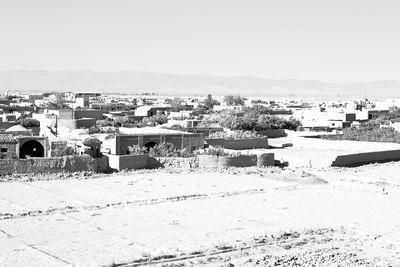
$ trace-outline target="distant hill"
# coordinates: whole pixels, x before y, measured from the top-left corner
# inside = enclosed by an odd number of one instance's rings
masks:
[[[216,95],[238,94],[246,96],[281,96],[304,97],[335,97],[339,95],[343,97],[368,97],[373,98],[400,97],[400,82],[394,81],[382,81],[359,83],[327,83],[311,80],[277,79],[267,79],[254,77],[236,76],[228,77],[204,75],[175,75],[160,73],[126,71],[122,72],[63,71],[50,72],[46,71],[10,71],[8,72],[0,72],[0,90],[8,89],[12,91],[36,92],[53,91],[93,91],[107,93],[132,94],[146,92],[152,92],[162,95],[205,95],[209,93]]]

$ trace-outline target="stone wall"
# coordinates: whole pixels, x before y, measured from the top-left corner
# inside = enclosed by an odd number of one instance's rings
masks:
[[[0,175],[4,175],[16,173],[47,173],[66,172],[89,171],[97,171],[97,165],[95,159],[86,155],[81,156],[69,156],[49,158],[40,158],[18,159],[4,159],[0,160]]]

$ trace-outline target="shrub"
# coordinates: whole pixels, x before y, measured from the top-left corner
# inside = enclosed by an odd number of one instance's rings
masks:
[[[229,132],[224,132],[220,131],[211,133],[210,134],[208,138],[213,139],[232,139],[236,140],[243,139],[253,139],[263,137],[252,131],[248,131],[236,130],[235,131]]]
[[[155,126],[163,124],[168,122],[168,119],[166,115],[155,115],[151,117],[147,117],[143,118],[141,123],[138,123],[138,127],[153,126]]]
[[[396,120],[400,118],[400,107],[392,107],[389,109],[389,113],[381,116],[380,118],[383,120]]]
[[[244,113],[242,117],[239,117],[238,114],[233,111],[224,111],[217,114],[212,115],[201,123],[199,126],[204,127],[208,127],[211,125],[218,125],[222,127],[228,128],[232,130],[242,130],[251,131],[258,130],[281,129],[296,130],[300,125],[301,127],[301,122],[293,117],[291,117],[288,119],[272,115],[260,114],[264,111],[257,111],[257,109],[249,109]]]
[[[52,149],[51,155],[54,157],[60,157],[70,155],[75,155],[76,153],[74,149],[74,148],[66,146],[66,147],[61,148],[57,148],[53,150]]]
[[[89,134],[104,133],[118,133],[119,131],[119,129],[115,127],[91,127],[89,130]]]
[[[301,127],[301,122],[293,117],[290,117],[288,120],[277,116],[264,115],[260,115],[258,119],[257,126],[257,130],[281,129],[296,130],[300,125]]]
[[[156,157],[192,157],[193,153],[184,148],[185,149],[177,149],[173,144],[168,142],[164,142],[164,143],[157,144],[153,147],[149,149],[149,156]]]
[[[131,145],[133,146],[128,146],[128,151],[130,155],[143,155],[148,154],[148,150],[144,147],[143,147],[136,145]]]
[[[244,106],[246,98],[242,97],[239,95],[229,95],[224,97],[224,103],[225,101],[228,106]]]
[[[110,119],[106,119],[104,120],[98,120],[96,121],[96,125],[97,127],[101,127],[114,126],[114,122]]]
[[[372,120],[362,124],[358,127],[353,126],[353,127],[343,129],[343,134],[340,136],[328,136],[324,137],[325,139],[348,140],[358,141],[377,142],[383,142],[400,143],[400,133],[396,132],[394,128],[386,127],[381,127],[379,120]]]
[[[213,147],[207,148],[203,150],[199,150],[195,151],[195,154],[198,155],[205,155],[222,156],[239,156],[242,154],[239,152],[229,152],[225,151],[223,147],[217,146],[215,147]]]
[[[167,129],[182,131],[184,130],[184,127],[178,124],[175,124],[171,126]]]

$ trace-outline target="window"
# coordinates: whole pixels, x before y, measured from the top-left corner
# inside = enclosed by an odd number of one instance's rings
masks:
[[[8,148],[1,148],[0,151],[2,153],[7,153],[8,152]]]

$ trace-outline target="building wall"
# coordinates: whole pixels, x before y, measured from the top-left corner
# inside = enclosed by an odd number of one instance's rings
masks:
[[[90,118],[97,119],[103,119],[103,117],[104,111],[100,110],[90,109],[85,109],[83,110],[75,110],[75,115],[74,119]]]
[[[17,122],[0,122],[0,130],[6,130],[11,127],[15,125],[19,125],[19,123]]]
[[[78,119],[72,120],[72,119],[70,120],[59,120],[59,124],[63,125],[69,128],[70,129],[88,129],[96,125],[96,119]]]
[[[44,157],[46,157],[49,155],[49,151],[50,145],[49,147],[48,137],[38,137],[30,136],[27,136],[23,137],[17,137],[18,141],[17,147],[16,149],[17,157],[19,157],[19,151],[23,144],[28,141],[32,140],[36,140],[37,141],[43,146],[44,150]]]
[[[0,158],[5,159],[11,159],[16,158],[17,154],[17,144],[15,143],[0,143]],[[5,150],[7,151],[2,151]]]
[[[71,110],[65,109],[67,110],[62,110],[56,111],[50,110],[47,112],[51,114],[53,113],[57,115],[60,120],[68,120],[77,119],[88,118],[99,119],[103,119],[103,114],[105,113],[101,110],[89,109],[84,109],[80,110],[80,109],[75,110],[69,109]]]

